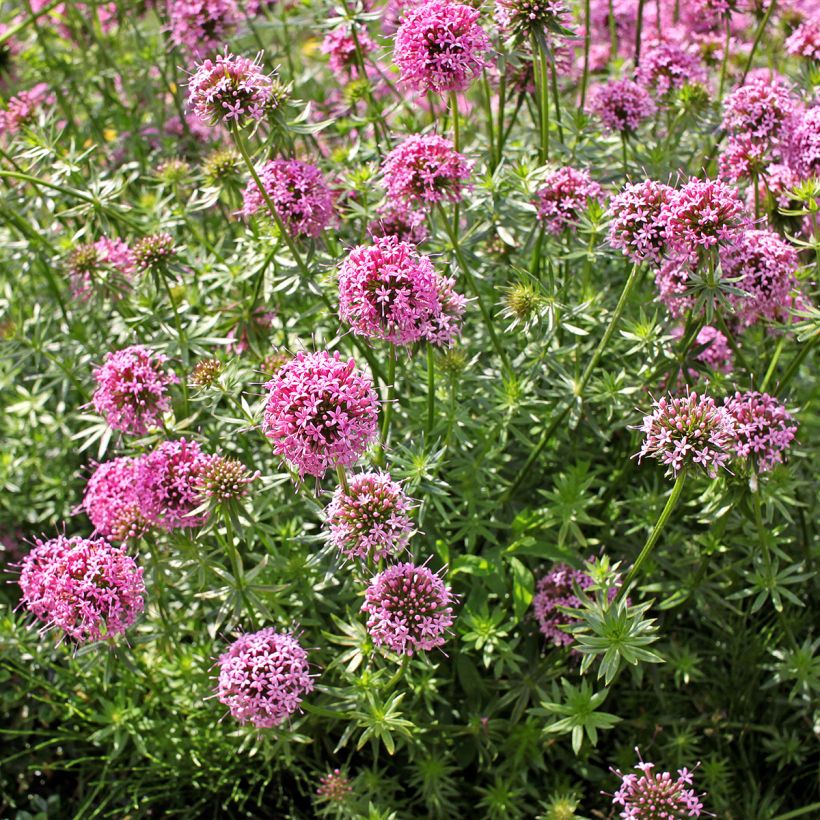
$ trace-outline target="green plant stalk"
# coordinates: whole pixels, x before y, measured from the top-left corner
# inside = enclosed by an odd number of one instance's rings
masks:
[[[248,597],[246,593],[246,587],[244,571],[241,557],[234,541],[234,535],[229,513],[225,511],[222,517],[225,527],[225,545],[229,558],[233,575],[235,579],[240,600],[243,602],[253,629],[258,629],[258,624]]]
[[[456,91],[452,91],[450,97],[451,103],[453,134],[453,145],[456,152],[460,152],[461,146],[460,137],[458,100]],[[453,232],[457,235],[459,228],[459,201],[453,202]]]
[[[345,493],[349,493],[349,485],[345,469],[342,465],[337,465],[336,470],[340,485]]]
[[[776,387],[775,394],[780,395],[799,369],[800,365],[817,342],[820,334],[815,334],[801,349],[796,355],[789,365],[786,371]]]
[[[492,98],[490,86],[486,70],[484,70],[482,77],[482,98],[487,118],[487,123],[489,150],[489,161],[490,171],[493,172],[497,166],[496,163],[495,140],[493,117]]]
[[[771,360],[760,386],[760,391],[764,393],[774,373],[775,369],[783,350],[785,342],[785,335],[781,335],[779,339]]]
[[[727,71],[729,52],[729,47],[731,34],[730,25],[730,17],[727,13],[724,18],[725,27],[724,52],[721,67],[718,100],[722,102]]]
[[[591,5],[590,0],[584,0],[584,25],[585,29],[584,42],[583,72],[581,81],[580,102],[580,109],[582,113],[585,106],[588,84],[590,56],[591,34]]]
[[[427,377],[427,419],[426,432],[428,437],[432,434],[435,418],[435,408],[436,404],[435,389],[435,364],[434,349],[432,344],[428,341],[426,353]]]
[[[772,820],[794,820],[798,818],[814,812],[820,811],[820,802],[816,802],[804,807],[777,816]]]
[[[536,84],[536,98],[539,114],[540,152],[540,157],[543,164],[549,161],[549,91],[546,65],[542,51],[535,36],[532,40],[533,59],[535,63],[534,68],[534,73]]]
[[[621,139],[622,151],[622,155],[623,173],[625,180],[628,176],[628,155],[626,135],[623,130],[620,135]]]
[[[637,12],[636,31],[636,40],[634,58],[634,64],[636,68],[640,65],[640,58],[642,35],[644,8],[645,0],[639,0]]]
[[[506,63],[500,62],[500,74],[498,98],[498,111],[496,120],[497,124],[496,155],[494,167],[498,167],[502,161],[502,151],[505,138],[504,130],[504,124],[506,101]]]
[[[179,312],[178,306],[168,281],[167,270],[163,267],[159,272],[159,276],[171,305],[174,317],[174,321],[179,344],[182,355],[185,372],[180,382],[183,395],[183,400],[184,414],[187,419],[189,410],[189,392],[187,380],[189,363],[189,349],[187,336],[184,330]]]
[[[764,32],[773,13],[777,5],[777,0],[771,0],[771,1],[759,25],[749,54],[744,69],[739,85],[743,85],[750,69],[756,52]]]
[[[671,493],[645,544],[629,572],[615,597],[616,601],[623,597],[632,581],[651,552],[658,540],[671,514],[678,502],[685,482],[686,472],[685,468],[678,473]]]
[[[609,0],[608,5],[609,10],[608,17],[608,23],[610,38],[610,60],[615,60],[618,52],[618,42],[613,0]]]
[[[391,344],[389,353],[387,379],[387,397],[383,408],[379,450],[377,459],[380,465],[384,467],[385,461],[385,453],[389,432],[390,424],[395,396],[395,385],[397,352],[395,346]]]
[[[549,60],[550,76],[550,80],[555,110],[556,127],[557,127],[559,141],[563,144],[564,140],[560,102],[560,98],[557,80],[557,76],[555,62],[552,54],[542,53],[542,60]]]

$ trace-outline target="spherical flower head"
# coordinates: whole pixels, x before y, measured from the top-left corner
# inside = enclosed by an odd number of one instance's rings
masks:
[[[460,335],[462,330],[463,316],[466,306],[466,298],[455,290],[455,278],[437,275],[436,281],[438,308],[429,314],[423,326],[423,338],[433,345],[440,347],[451,347]]]
[[[353,249],[339,270],[339,316],[342,321],[348,323],[356,334],[375,339],[382,339],[398,345],[408,345],[420,340],[425,323],[439,308],[435,271],[429,258],[416,252],[415,246],[392,237],[377,238],[372,245],[362,245]]]
[[[665,227],[660,218],[661,209],[669,200],[674,190],[670,186],[651,180],[645,180],[644,182],[626,185],[622,191],[612,199],[608,211],[611,218],[608,239],[613,248],[622,250],[634,262],[650,261],[659,263],[666,247]]]
[[[558,235],[568,228],[574,228],[581,214],[586,208],[588,199],[601,197],[603,193],[601,186],[590,178],[589,172],[566,166],[559,168],[546,176],[543,186],[536,193],[537,218],[542,221],[549,232]]]
[[[407,205],[417,204],[428,207],[444,200],[459,202],[468,184],[473,164],[457,151],[449,140],[433,134],[411,136],[387,154],[382,166],[382,178],[389,200]]]
[[[133,252],[126,242],[116,238],[103,237],[95,242],[78,246],[71,254],[68,261],[68,273],[72,296],[81,301],[87,301],[94,295],[110,295],[113,299],[120,298],[130,287],[136,271],[136,260]]]
[[[539,579],[532,603],[533,609],[541,632],[554,646],[570,646],[574,641],[574,637],[561,628],[577,622],[575,618],[562,611],[559,607],[577,608],[582,605],[574,590],[576,585],[581,589],[586,589],[593,583],[588,574],[562,563],[554,566],[552,570]]]
[[[644,87],[629,79],[623,79],[596,86],[592,93],[591,108],[600,118],[606,130],[617,133],[627,134],[635,132],[642,122],[656,111],[656,105]]]
[[[199,526],[207,520],[207,511],[192,515],[202,504],[201,478],[209,463],[210,457],[202,452],[199,442],[182,439],[171,441],[165,441],[138,460],[136,474],[136,492],[140,506],[145,516],[153,525],[169,531],[182,528]]]
[[[390,202],[377,209],[378,217],[368,225],[368,231],[371,237],[375,239],[379,237],[393,236],[402,241],[417,245],[425,241],[429,235],[426,222],[426,213],[422,210],[415,210],[400,202],[396,203]]]
[[[54,101],[54,96],[46,83],[40,83],[27,90],[22,91],[7,101],[6,110],[0,112],[0,135],[5,134],[12,136],[25,126],[32,122],[38,113],[44,106],[49,105]]]
[[[188,108],[203,121],[213,125],[220,123],[230,126],[242,127],[260,121],[272,103],[276,103],[271,77],[263,73],[261,66],[261,53],[253,60],[225,52],[214,59],[206,59],[197,66],[188,83]]]
[[[672,90],[706,81],[706,72],[699,58],[674,42],[662,40],[641,54],[640,66],[636,69],[636,78],[642,85],[651,90],[660,98],[668,96]]]
[[[203,497],[219,503],[227,503],[246,497],[249,491],[248,486],[260,476],[259,472],[252,473],[246,466],[236,459],[217,455],[206,457],[204,465],[198,473],[197,479],[200,492]]]
[[[352,786],[348,777],[337,768],[331,772],[321,777],[319,786],[316,791],[319,798],[331,803],[344,803],[352,792]]]
[[[412,532],[412,525],[408,514],[411,508],[411,501],[398,483],[392,480],[388,473],[378,471],[358,474],[349,478],[348,487],[338,486],[325,512],[329,543],[342,553],[346,558],[377,562],[397,555],[405,549]]]
[[[692,296],[686,294],[689,283],[689,277],[692,271],[688,258],[676,255],[664,261],[656,272],[655,277],[655,283],[658,289],[659,300],[663,303],[673,317],[679,318],[685,315],[693,306],[695,302]]]
[[[292,235],[314,238],[318,237],[333,217],[333,199],[332,194],[321,172],[316,166],[296,160],[274,160],[266,163],[258,173],[268,198],[275,204],[277,213]],[[242,215],[248,217],[260,211],[271,217],[266,200],[255,181],[251,180],[243,192],[243,202]]]
[[[564,0],[495,0],[495,18],[500,28],[508,33],[521,38],[528,37],[533,34],[544,36],[550,31],[560,30],[569,14]]]
[[[762,319],[774,320],[782,317],[791,302],[790,293],[797,285],[796,273],[799,262],[795,249],[777,234],[767,230],[750,230],[742,233],[734,243],[721,249],[720,256],[724,276],[736,280],[733,284],[749,295],[729,297],[742,326],[748,326]]]
[[[350,466],[360,457],[377,432],[378,400],[370,378],[356,368],[353,359],[343,360],[338,352],[319,351],[314,353],[300,352],[265,385],[268,392],[262,426],[263,432],[273,443],[274,451],[294,465],[301,475],[307,474],[320,477],[329,469],[339,466]]]
[[[401,82],[409,88],[422,92],[432,91],[438,93],[464,90],[490,64],[485,56],[491,49],[489,38],[478,23],[480,12],[472,7],[447,0],[428,0],[408,11],[396,34],[394,60],[400,71]]]
[[[230,149],[218,149],[214,151],[205,158],[202,168],[203,176],[207,184],[214,187],[223,184],[228,181],[234,181],[239,179],[243,167],[241,155],[237,151]]]
[[[151,427],[160,425],[163,413],[170,409],[170,399],[167,393],[169,385],[177,383],[179,378],[162,367],[168,358],[162,354],[154,354],[144,346],[137,345],[107,353],[104,364],[93,371],[93,376],[98,385],[92,397],[92,403],[96,412],[103,416],[113,429],[132,435],[145,435]]]
[[[168,264],[176,255],[176,251],[173,238],[168,233],[160,233],[144,237],[135,244],[133,253],[137,268],[144,272],[155,273],[164,270]]]
[[[231,644],[227,651],[221,655],[218,661],[219,672],[217,690],[218,700],[229,708],[231,715],[241,723],[250,723],[259,728],[271,728],[277,726],[299,710],[302,699],[313,690],[314,686],[309,670],[307,653],[293,634],[277,632],[274,628],[266,628],[257,632],[244,634]]]
[[[806,111],[800,116],[796,118],[791,129],[788,146],[788,163],[797,174],[803,179],[815,176],[820,177],[820,107],[813,107]]]
[[[735,441],[734,425],[731,416],[710,397],[692,392],[682,396],[667,396],[654,402],[652,413],[644,417],[641,429],[645,436],[638,458],[639,462],[646,456],[653,458],[668,466],[668,471],[676,476],[684,467],[699,466],[712,478],[716,477],[719,469],[730,460]]]
[[[35,547],[23,558],[19,580],[23,605],[48,627],[54,626],[60,629],[71,639],[79,644],[116,637],[132,625],[144,607],[144,587],[142,571],[122,548],[115,548],[102,538],[59,537],[45,542],[37,540]]]
[[[733,353],[728,343],[727,337],[720,331],[712,326],[706,325],[698,332],[695,342],[695,348],[704,347],[696,356],[697,360],[701,362],[716,372],[728,374],[732,372],[734,367]],[[682,336],[683,328],[678,328],[677,337]]]
[[[621,780],[620,787],[613,796],[613,805],[623,807],[619,816],[625,820],[681,820],[685,818],[700,817],[703,807],[701,800],[704,795],[698,795],[692,787],[692,773],[686,769],[679,770],[675,779],[669,772],[655,773],[655,764],[643,761],[638,754],[640,762],[636,765],[637,773],[624,774],[617,770],[612,770]]]
[[[170,0],[168,8],[171,41],[174,45],[186,48],[195,55],[208,52],[220,47],[228,40],[229,36],[240,20],[241,16],[235,0]]]
[[[729,133],[745,134],[757,141],[766,143],[778,141],[789,126],[796,110],[796,102],[788,86],[780,80],[760,77],[750,80],[730,93],[724,101],[724,113],[722,127]]]
[[[783,462],[783,455],[790,447],[797,429],[794,419],[777,399],[767,394],[753,391],[744,393],[738,392],[724,400],[724,406],[734,421],[736,438],[735,451],[738,457],[753,462],[758,472],[769,472],[775,465]]]
[[[145,531],[147,523],[140,512],[135,485],[137,470],[137,458],[121,457],[99,464],[87,482],[82,501],[82,507],[94,526],[95,533],[109,540],[117,542],[140,536]]]
[[[719,158],[719,177],[728,182],[735,182],[752,179],[755,175],[759,175],[765,168],[769,158],[769,152],[766,144],[758,141],[746,134],[730,136],[721,151]]]
[[[820,61],[820,18],[806,20],[797,27],[785,41],[785,49],[788,54],[795,56],[801,56],[811,60]]]
[[[659,219],[664,223],[667,245],[671,248],[696,260],[700,251],[714,247],[719,243],[734,240],[745,219],[745,210],[735,190],[719,180],[692,178],[680,189],[675,191],[661,208]]]
[[[191,372],[190,379],[191,384],[202,388],[211,386],[217,380],[223,369],[222,363],[216,359],[202,359],[195,364]]]
[[[375,42],[371,39],[366,29],[360,26],[355,27],[355,39],[353,29],[348,25],[341,25],[327,33],[321,45],[321,52],[329,56],[329,67],[339,82],[345,83],[360,78],[357,54],[357,44],[363,59],[377,49]]]
[[[368,615],[367,629],[377,647],[383,646],[397,653],[410,656],[419,651],[428,651],[445,644],[445,635],[453,623],[452,594],[441,578],[425,566],[416,566],[411,563],[399,563],[389,567],[372,579],[365,593],[365,601],[361,610]]]
[[[290,361],[291,357],[284,349],[275,349],[266,355],[263,360],[260,368],[262,373],[269,378],[274,376]]]

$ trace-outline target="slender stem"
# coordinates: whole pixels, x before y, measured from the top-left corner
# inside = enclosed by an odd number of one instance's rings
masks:
[[[754,199],[754,205],[755,221],[757,222],[760,218],[760,202],[759,179],[757,171],[753,171],[752,175],[752,179]]]
[[[532,43],[535,79],[536,83],[536,99],[539,111],[540,155],[541,160],[544,164],[549,161],[549,104],[548,100],[549,90],[546,66],[542,51],[535,37],[533,37]]]
[[[616,600],[622,598],[630,584],[637,574],[641,566],[649,555],[655,545],[680,497],[685,481],[686,472],[683,468],[678,474],[671,493],[650,535],[619,590],[616,596]]]
[[[502,151],[504,140],[504,126],[506,99],[506,83],[507,79],[506,74],[506,62],[500,60],[499,65],[500,75],[499,86],[499,96],[497,120],[496,158],[494,163],[495,167],[501,164],[502,158]]]
[[[730,24],[730,15],[727,13],[724,20],[725,24],[725,31],[724,50],[721,68],[718,99],[722,101],[726,77],[729,53],[729,46],[731,33]]]
[[[618,43],[614,5],[614,0],[608,0],[608,23],[610,38],[610,61],[614,61],[617,55],[618,49]]]
[[[381,434],[381,442],[379,450],[378,460],[383,467],[385,460],[385,450],[389,434],[389,430],[395,398],[395,384],[397,352],[395,346],[391,344],[389,354],[388,362],[387,385],[387,397],[383,408]]]
[[[451,107],[453,130],[453,145],[456,152],[459,152],[461,147],[460,140],[459,117],[458,97],[456,91],[451,91]],[[457,234],[459,230],[459,203],[457,201],[453,203],[453,232]]]
[[[637,12],[636,33],[636,38],[634,58],[634,63],[636,68],[639,66],[640,60],[644,8],[645,0],[639,0]]]
[[[428,437],[432,434],[435,417],[435,406],[436,402],[435,393],[435,364],[434,349],[432,344],[428,342],[426,353],[427,375],[427,421],[426,432]]]
[[[581,84],[580,101],[580,110],[583,112],[585,106],[588,83],[590,58],[591,30],[591,4],[590,0],[584,0],[584,27],[585,31],[584,38],[584,47],[583,72]]]
[[[767,25],[777,5],[777,0],[771,0],[763,18],[757,30],[753,44],[748,56],[739,84],[743,85],[750,69],[757,49]]]
[[[345,493],[349,493],[349,485],[345,469],[342,465],[337,465],[336,470],[340,485]]]
[[[760,392],[765,392],[768,385],[774,373],[775,369],[783,350],[785,342],[785,335],[781,335],[779,339],[770,363],[760,387]]]
[[[182,325],[181,319],[177,303],[167,278],[167,272],[164,268],[159,271],[159,276],[171,305],[174,317],[174,321],[181,353],[185,370],[183,377],[180,381],[183,396],[184,414],[187,419],[189,409],[189,396],[187,379],[189,362],[189,350],[187,336]]]
[[[543,60],[549,59],[551,89],[552,91],[559,142],[563,144],[564,140],[560,103],[559,89],[558,89],[556,68],[554,59],[552,53],[545,53],[541,55]]]
[[[622,152],[623,173],[625,180],[628,176],[628,156],[626,134],[623,130],[620,135],[621,136]]]
[[[816,802],[812,804],[777,816],[772,820],[795,820],[795,818],[801,817],[815,812],[820,811],[820,802]]]
[[[800,365],[817,342],[820,337],[820,333],[813,336],[801,349],[794,358],[776,387],[775,394],[780,395],[799,369]]]
[[[487,118],[488,139],[489,147],[489,156],[490,170],[494,171],[496,167],[495,137],[494,133],[493,114],[491,89],[486,69],[482,77],[482,88],[483,92],[482,97]]]

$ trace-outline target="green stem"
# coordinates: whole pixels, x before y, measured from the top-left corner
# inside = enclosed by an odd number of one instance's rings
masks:
[[[459,152],[461,147],[460,138],[459,115],[458,99],[456,91],[451,91],[451,104],[453,131],[453,145],[456,152]],[[453,203],[453,231],[456,235],[459,230],[459,203],[457,201]]]
[[[491,173],[496,167],[495,137],[494,132],[492,98],[490,85],[486,69],[482,77],[482,88],[483,92],[482,96],[487,120],[489,151],[489,161]]]
[[[820,337],[820,333],[816,333],[801,349],[794,358],[776,387],[775,394],[780,395],[799,369],[800,365],[817,342]]]
[[[722,101],[726,77],[728,63],[730,38],[731,34],[730,23],[730,16],[727,12],[725,16],[725,30],[724,51],[721,68],[719,86],[719,92],[718,99]]]
[[[540,157],[543,164],[549,161],[549,104],[548,100],[549,90],[546,65],[542,51],[535,37],[533,37],[532,43],[534,67],[534,72],[536,83],[536,95],[539,114],[540,148]]]
[[[171,305],[174,317],[174,321],[181,353],[185,370],[183,377],[180,381],[183,396],[184,416],[187,418],[189,411],[189,396],[187,379],[189,363],[189,349],[187,337],[182,324],[177,303],[167,279],[167,270],[163,269],[158,274]]]
[[[556,68],[554,59],[552,53],[547,54],[542,54],[542,59],[549,60],[550,72],[550,80],[555,110],[556,123],[558,134],[559,142],[563,144],[564,140],[560,103],[559,89],[558,89]]]
[[[583,73],[581,82],[580,103],[580,110],[583,112],[585,106],[588,84],[590,56],[591,32],[591,4],[590,0],[584,0],[584,25],[585,29],[584,44]]]
[[[634,58],[634,64],[636,68],[639,66],[640,58],[642,35],[644,4],[645,0],[639,0],[637,12],[636,33],[636,38]]]
[[[785,335],[781,335],[779,339],[770,363],[760,387],[760,392],[765,392],[768,385],[774,373],[775,369],[783,350],[785,342]]]
[[[389,430],[395,396],[395,385],[397,352],[395,346],[391,344],[390,349],[388,362],[387,385],[387,397],[383,408],[381,434],[381,443],[379,448],[378,461],[384,467],[385,459],[385,451],[389,434]]]
[[[680,497],[684,485],[686,473],[682,468],[677,477],[669,498],[645,544],[625,579],[616,596],[616,600],[622,598],[644,562],[657,542],[668,520]]]
[[[774,11],[777,4],[777,0],[771,0],[770,4],[763,17],[756,33],[754,41],[746,62],[739,84],[742,86],[745,82],[746,77],[751,67],[756,51],[761,40],[766,27]]]
[[[345,493],[349,493],[349,485],[345,469],[342,465],[337,465],[336,470],[340,485]]]
[[[777,816],[772,820],[793,820],[796,818],[804,816],[815,812],[820,811],[820,802],[816,802],[804,807]]]
[[[623,130],[620,135],[621,137],[622,151],[622,155],[623,173],[625,180],[628,176],[628,156],[626,135]]]
[[[433,430],[435,417],[435,406],[436,402],[435,395],[435,366],[434,349],[432,344],[428,342],[426,353],[427,375],[427,421],[426,432],[428,437],[431,436]]]

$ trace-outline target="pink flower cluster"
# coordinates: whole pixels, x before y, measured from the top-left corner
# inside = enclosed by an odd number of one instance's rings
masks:
[[[262,120],[273,97],[272,79],[261,70],[261,54],[252,60],[242,56],[235,56],[227,53],[218,55],[215,60],[207,59],[197,66],[188,84],[188,108],[203,121],[215,126],[219,122],[240,126]]]
[[[664,397],[654,402],[652,413],[644,417],[641,428],[645,437],[638,458],[640,462],[646,455],[668,466],[671,473],[676,475],[687,466],[700,466],[712,478],[716,477],[719,469],[726,466],[731,457],[735,442],[734,422],[727,411],[716,404],[712,398],[692,392],[684,396],[674,396]]]
[[[668,203],[674,192],[670,186],[651,180],[646,180],[640,183],[627,184],[621,192],[612,199],[608,210],[611,220],[608,237],[611,247],[622,250],[634,262],[649,260],[656,263],[660,261],[666,245],[665,225],[659,220],[662,207]]]
[[[771,80],[761,77],[751,79],[728,95],[724,103],[723,128],[730,133],[747,135],[756,141],[766,143],[778,141],[789,126],[796,109],[795,102],[787,85],[778,79]]]
[[[318,797],[332,803],[342,803],[349,797],[352,792],[352,786],[348,777],[337,768],[331,772],[321,777],[319,786],[316,791]]]
[[[162,368],[168,357],[161,354],[155,354],[140,344],[116,351],[109,352],[102,366],[95,369],[93,375],[98,385],[92,397],[92,401],[95,411],[104,416],[107,422],[113,429],[133,435],[144,435],[150,428],[161,423],[163,413],[170,409],[170,400],[167,394],[169,385],[177,383],[179,378]]]
[[[338,352],[319,351],[314,353],[299,353],[278,371],[274,378],[265,385],[268,392],[263,421],[263,433],[273,441],[274,451],[292,463],[301,472],[320,477],[330,468],[353,465],[377,433],[378,400],[370,379],[357,369],[353,360],[342,360]]]
[[[439,93],[464,90],[481,71],[490,65],[485,56],[492,48],[489,39],[477,21],[481,13],[472,7],[448,0],[427,0],[407,12],[397,32],[395,40],[394,60],[399,69],[402,83],[408,87],[421,92],[433,91]]]
[[[357,43],[363,59],[377,49],[376,43],[371,39],[366,29],[360,26],[356,27],[354,36],[354,29],[346,25],[342,25],[328,32],[321,45],[321,52],[329,56],[329,67],[339,82],[344,83],[361,78],[357,58]]]
[[[495,0],[495,19],[502,30],[521,37],[534,33],[543,35],[549,31],[563,25],[570,12],[563,0]]]
[[[46,83],[40,83],[27,90],[21,92],[7,101],[6,110],[0,111],[0,135],[5,134],[12,136],[18,132],[22,127],[30,123],[42,107],[53,102],[54,97]]]
[[[425,566],[417,566],[411,563],[399,563],[389,567],[372,579],[366,591],[362,611],[368,615],[367,628],[376,646],[384,646],[397,653],[410,656],[419,651],[428,651],[444,644],[445,635],[453,623],[452,594],[440,577]]]
[[[358,474],[350,477],[348,488],[338,485],[325,512],[328,531],[328,541],[347,558],[376,562],[396,555],[405,549],[412,531],[412,524],[408,515],[411,508],[411,501],[398,483],[392,480],[388,473],[377,471]]]
[[[394,237],[376,238],[372,245],[355,247],[342,265],[339,272],[339,315],[341,320],[350,324],[356,334],[376,339],[383,339],[398,345],[408,345],[430,336],[430,332],[438,329],[435,320],[443,312],[439,298],[439,278],[429,258],[416,252],[415,247]]]
[[[820,107],[814,107],[807,110],[800,116],[796,118],[790,133],[790,139],[787,150],[789,163],[793,170],[803,179],[815,176],[820,176]]]
[[[581,602],[573,590],[576,585],[581,589],[587,589],[592,583],[592,579],[582,571],[574,569],[568,565],[562,563],[556,565],[538,581],[532,605],[541,632],[554,646],[570,646],[574,641],[573,637],[561,628],[576,622],[576,619],[561,610],[562,607],[573,608],[580,607]]]
[[[86,484],[82,502],[82,507],[94,526],[95,532],[105,538],[118,542],[137,537],[144,532],[147,522],[141,511],[136,490],[137,470],[137,458],[121,457],[98,465]]]
[[[136,260],[133,252],[127,243],[120,239],[104,237],[95,242],[78,246],[72,253],[68,261],[68,273],[71,290],[75,299],[86,301],[96,294],[109,294],[114,298],[120,297],[130,286],[136,272]]]
[[[547,175],[542,186],[536,193],[537,216],[551,233],[558,235],[568,228],[573,228],[587,206],[587,200],[601,197],[603,193],[601,186],[590,178],[589,172],[566,166],[558,169]]]
[[[240,14],[235,0],[169,0],[168,11],[170,22],[170,37],[174,45],[185,47],[194,54],[200,54],[222,47],[240,19]]]
[[[706,72],[700,60],[680,45],[671,41],[661,40],[641,55],[640,65],[636,70],[636,78],[641,85],[654,91],[659,98],[665,98],[672,90],[681,88],[686,85],[706,82]]]
[[[808,19],[795,29],[785,42],[785,50],[789,55],[801,56],[811,60],[820,61],[820,18]]]
[[[631,133],[637,130],[640,124],[655,112],[656,106],[649,94],[643,86],[629,79],[621,79],[597,86],[593,91],[590,109],[597,114],[607,130],[618,133]]]
[[[309,672],[308,654],[292,634],[278,632],[271,627],[256,632],[243,634],[220,657],[217,664],[219,668],[217,694],[219,701],[228,707],[232,716],[242,723],[250,723],[259,728],[269,728],[277,726],[299,709],[302,699],[313,690],[314,684]]]
[[[735,450],[738,457],[753,462],[759,472],[769,472],[775,465],[783,462],[783,455],[789,448],[794,438],[797,428],[792,417],[781,403],[775,398],[765,393],[753,391],[744,393],[737,392],[724,401],[724,405],[734,422],[736,439]]]
[[[59,536],[46,542],[37,541],[35,547],[24,557],[19,580],[23,605],[48,627],[55,626],[78,644],[119,636],[132,625],[144,607],[144,585],[141,570],[122,548],[115,548],[102,539]]]
[[[252,473],[247,467],[238,460],[220,455],[212,455],[206,457],[204,466],[197,470],[194,483],[201,499],[210,499],[217,503],[226,503],[240,499],[248,495],[249,485],[259,478],[261,474],[258,470]]]
[[[619,816],[624,820],[654,820],[654,818],[663,818],[667,820],[700,817],[703,807],[701,800],[704,795],[698,795],[692,787],[693,782],[692,773],[686,768],[678,770],[678,776],[674,779],[669,772],[655,773],[655,764],[643,761],[637,749],[640,762],[635,767],[639,773],[630,773],[624,774],[617,770],[612,770],[622,781],[619,789],[613,796],[613,804],[623,808]]]
[[[716,372],[728,373],[732,372],[734,364],[733,355],[727,339],[723,333],[712,326],[706,325],[698,332],[695,342],[695,348],[705,348],[695,355],[697,359]],[[683,328],[678,326],[673,333],[676,337],[682,336]]]
[[[333,217],[333,197],[321,172],[316,166],[296,160],[273,160],[266,163],[258,173],[267,197],[275,206],[276,212],[292,235],[314,238],[318,237]],[[248,217],[261,211],[271,217],[265,196],[254,180],[250,180],[243,193],[243,216]]]
[[[431,344],[443,347],[451,347],[461,331],[462,319],[466,304],[466,298],[455,290],[455,279],[438,274],[436,281],[438,297],[438,310],[428,317],[428,322],[423,335]]]
[[[433,134],[411,136],[388,153],[382,165],[382,180],[389,199],[409,206],[414,204],[428,207],[444,200],[456,202],[461,199],[469,180],[473,164],[455,149],[449,140]]]

